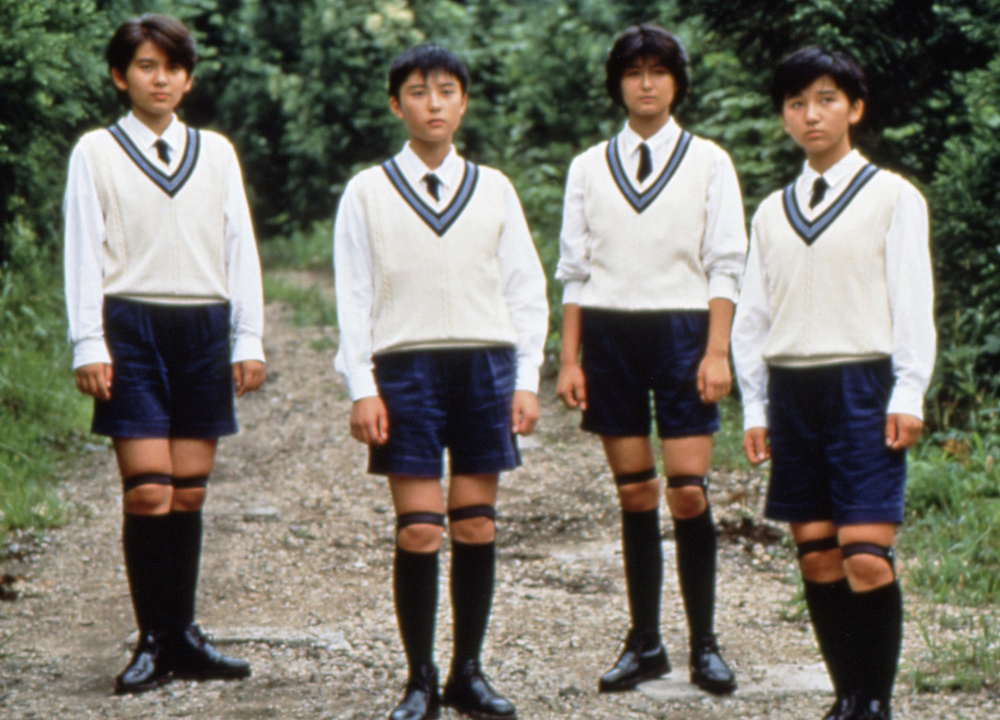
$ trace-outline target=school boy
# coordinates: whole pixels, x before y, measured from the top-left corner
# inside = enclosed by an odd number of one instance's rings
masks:
[[[197,54],[192,36],[180,21],[159,15],[147,15],[124,22],[112,36],[106,54],[112,80],[129,113],[111,127],[86,133],[72,153],[64,205],[66,295],[76,383],[80,391],[95,398],[92,432],[111,437],[123,485],[123,545],[125,565],[140,638],[134,656],[115,682],[115,693],[137,693],[176,679],[247,678],[250,664],[218,654],[194,621],[202,535],[202,510],[218,437],[237,432],[232,397],[258,388],[265,379],[261,279],[254,237],[235,150],[221,135],[184,126],[173,113],[191,85]]]
[[[796,543],[809,615],[837,697],[824,720],[887,719],[901,643],[902,600],[893,565],[893,541],[904,511],[905,449],[915,444],[922,428],[922,403],[934,363],[933,295],[926,205],[920,193],[902,177],[872,165],[852,147],[851,131],[863,118],[868,91],[860,67],[846,54],[808,47],[788,55],[775,70],[770,96],[786,130],[807,155],[801,175],[791,184],[766,198],[753,218],[750,253],[733,330],[733,348],[745,409],[744,451],[752,463],[773,459],[765,510],[768,517],[789,522]]]
[[[392,720],[417,720],[439,716],[441,703],[476,718],[514,718],[515,706],[490,686],[478,661],[490,614],[495,572],[495,507],[499,473],[520,464],[513,433],[530,434],[539,415],[536,393],[547,323],[544,276],[514,188],[499,171],[461,159],[451,142],[466,109],[469,78],[462,60],[440,47],[421,44],[397,56],[389,70],[389,108],[406,126],[410,139],[398,155],[353,177],[341,198],[333,233],[340,342],[335,366],[344,375],[353,404],[350,419],[352,437],[369,445],[369,473],[387,476],[397,516],[393,585],[397,618],[410,674],[404,697],[391,714]],[[454,641],[450,675],[440,695],[433,651],[438,581],[438,557],[446,514],[451,533],[451,592]],[[442,451],[448,448],[451,477],[446,501],[442,488]]]
[[[719,427],[716,403],[730,391],[729,333],[746,244],[740,189],[731,160],[719,146],[682,130],[671,114],[688,92],[687,58],[677,38],[658,26],[645,24],[630,27],[617,37],[606,60],[606,88],[611,99],[628,113],[621,133],[574,158],[568,173],[557,278],[564,282],[564,320],[558,393],[568,408],[582,408],[582,429],[599,435],[616,484],[621,510],[623,552],[631,623],[620,657],[598,682],[601,692],[621,691],[671,671],[659,630],[663,566],[659,510],[661,489],[650,439],[650,395],[652,391],[667,483],[667,502],[674,522],[678,574],[689,627],[690,681],[710,693],[732,693],[736,677],[720,655],[714,629],[717,540],[706,490],[713,434]]]

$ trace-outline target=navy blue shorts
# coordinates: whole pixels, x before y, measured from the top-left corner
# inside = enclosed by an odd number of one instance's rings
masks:
[[[772,468],[765,509],[767,518],[791,522],[831,520],[836,526],[875,523],[900,523],[903,519],[905,479],[905,451],[891,451],[885,444],[886,409],[894,380],[890,359],[801,369],[771,368],[769,384],[769,430],[772,460]]]
[[[515,381],[514,350],[508,347],[484,348],[431,350],[388,353],[374,356],[374,371],[379,394],[387,408],[389,423],[389,440],[384,446],[369,446],[369,473],[383,475],[408,475],[426,477],[441,477],[443,473],[443,451],[448,448],[451,474],[490,474],[518,467],[520,457],[511,428],[511,411]]]
[[[228,303],[177,306],[146,303],[105,296],[103,310],[105,340],[112,359],[113,377],[110,401],[95,400],[92,433],[123,438],[214,438],[237,433],[234,405],[234,393],[230,355],[230,308]]]
[[[587,407],[582,416],[581,429],[604,436],[625,437],[649,435],[651,419],[650,396],[652,391],[658,435],[663,439],[711,434],[720,429],[716,404],[702,403],[697,388],[697,371],[706,349],[708,329],[708,311],[675,311],[633,312],[582,308],[581,317],[582,368],[586,385]]]

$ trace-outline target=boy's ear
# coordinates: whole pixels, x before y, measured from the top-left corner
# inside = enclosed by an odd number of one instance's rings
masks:
[[[110,72],[114,85],[121,91],[127,91],[128,85],[126,78],[118,69],[113,67]]]
[[[851,126],[857,125],[863,117],[865,108],[865,103],[863,99],[857,98],[851,105],[848,119]]]
[[[402,120],[404,117],[398,97],[394,96],[391,96],[389,102],[390,108],[392,113],[398,118]]]

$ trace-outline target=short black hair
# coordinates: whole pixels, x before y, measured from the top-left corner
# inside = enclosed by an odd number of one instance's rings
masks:
[[[654,58],[663,64],[673,76],[675,87],[675,92],[671,107],[671,112],[685,99],[689,88],[688,61],[686,53],[678,38],[663,28],[652,23],[643,23],[628,27],[617,36],[607,56],[605,67],[606,72],[605,85],[607,93],[615,104],[625,108],[621,90],[621,82],[626,70],[642,57]]]
[[[467,68],[459,57],[445,48],[431,44],[421,44],[409,48],[397,56],[391,64],[388,75],[388,92],[390,97],[398,98],[401,87],[412,72],[419,71],[425,76],[434,71],[439,70],[451,74],[459,81],[463,95],[468,94],[469,76]]]
[[[147,40],[152,42],[166,54],[170,61],[184,67],[190,77],[198,60],[198,56],[195,41],[187,27],[180,21],[174,18],[157,14],[145,14],[123,22],[116,30],[106,49],[106,59],[110,70],[116,70],[125,76],[139,46]],[[131,105],[127,92],[118,91],[119,99],[127,106]]]
[[[830,51],[814,46],[807,46],[795,51],[782,59],[776,68],[772,77],[770,92],[773,107],[778,114],[782,113],[785,99],[800,92],[819,78],[827,75],[831,77],[836,85],[848,98],[852,104],[858,100],[867,101],[868,89],[864,72],[855,60],[844,51]]]

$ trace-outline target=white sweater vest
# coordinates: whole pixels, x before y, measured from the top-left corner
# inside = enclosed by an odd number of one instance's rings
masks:
[[[370,168],[357,175],[360,199],[370,235],[375,295],[373,306],[373,354],[406,349],[516,344],[517,336],[504,296],[497,254],[503,226],[506,193],[515,192],[506,177],[494,169],[466,163],[466,178],[449,207],[437,215],[421,204],[415,193],[407,203],[397,186],[412,191],[398,175],[395,186],[382,166]]]
[[[614,307],[632,310],[683,309],[705,310],[708,306],[708,279],[703,268],[701,253],[706,221],[706,201],[713,163],[713,147],[710,141],[684,133],[658,182],[641,195],[628,186],[618,172],[613,172],[614,155],[609,156],[609,142],[599,144],[581,155],[586,177],[585,212],[591,239],[590,277],[583,286],[580,305],[587,307]]]
[[[791,188],[773,193],[762,203],[753,220],[770,308],[771,327],[762,353],[765,360],[774,366],[808,366],[889,357],[892,351],[892,322],[886,276],[885,238],[905,179],[870,165],[860,171],[837,201],[810,223],[803,218]]]
[[[123,133],[116,138],[107,128],[87,133],[79,142],[92,173],[105,220],[106,241],[104,245],[104,294],[151,302],[174,304],[202,303],[228,300],[224,243],[225,221],[224,215],[225,171],[228,163],[234,161],[235,153],[227,139],[209,131],[189,129],[184,160],[173,176],[169,176],[145,161]]]

